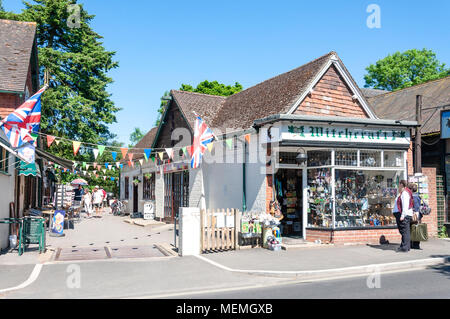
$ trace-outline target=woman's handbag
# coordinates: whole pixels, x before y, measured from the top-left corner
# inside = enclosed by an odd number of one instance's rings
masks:
[[[417,223],[419,224],[415,224],[411,225],[411,241],[415,242],[426,241],[428,240],[428,237],[427,224],[423,223]]]

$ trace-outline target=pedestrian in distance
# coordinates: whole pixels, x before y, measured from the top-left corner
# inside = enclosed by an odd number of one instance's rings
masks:
[[[92,212],[92,195],[89,189],[85,189],[85,193],[83,197],[84,207],[86,213],[88,218],[91,218]]]
[[[402,237],[402,241],[400,246],[397,250],[397,252],[408,252],[410,249],[410,229],[411,221],[413,214],[413,207],[414,207],[412,191],[407,187],[407,183],[404,179],[399,182],[398,195],[395,201],[394,208],[393,212],[396,219],[398,229]]]
[[[94,192],[93,195],[93,203],[96,213],[95,217],[101,217],[101,208],[103,200],[103,193],[99,188],[99,186],[95,186]]]

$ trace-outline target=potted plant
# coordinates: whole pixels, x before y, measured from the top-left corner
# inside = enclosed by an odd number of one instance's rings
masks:
[[[137,178],[136,178],[133,180],[133,183],[136,187],[141,181]]]

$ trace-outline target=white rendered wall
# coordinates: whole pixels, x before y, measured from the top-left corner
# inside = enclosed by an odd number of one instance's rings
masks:
[[[9,174],[0,173],[0,218],[9,218],[9,209],[10,203],[14,201],[15,177],[14,179],[15,171],[13,167],[9,167]],[[9,245],[9,225],[0,224],[0,248],[3,249],[7,248]],[[16,158],[10,155],[9,159],[9,163],[13,163]]]

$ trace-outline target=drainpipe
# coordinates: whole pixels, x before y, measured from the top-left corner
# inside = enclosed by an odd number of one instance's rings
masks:
[[[246,200],[246,158],[247,144],[245,138],[244,139],[243,143],[244,145],[244,150],[243,154],[244,158],[243,163],[243,203],[242,209],[244,213],[247,209]]]

